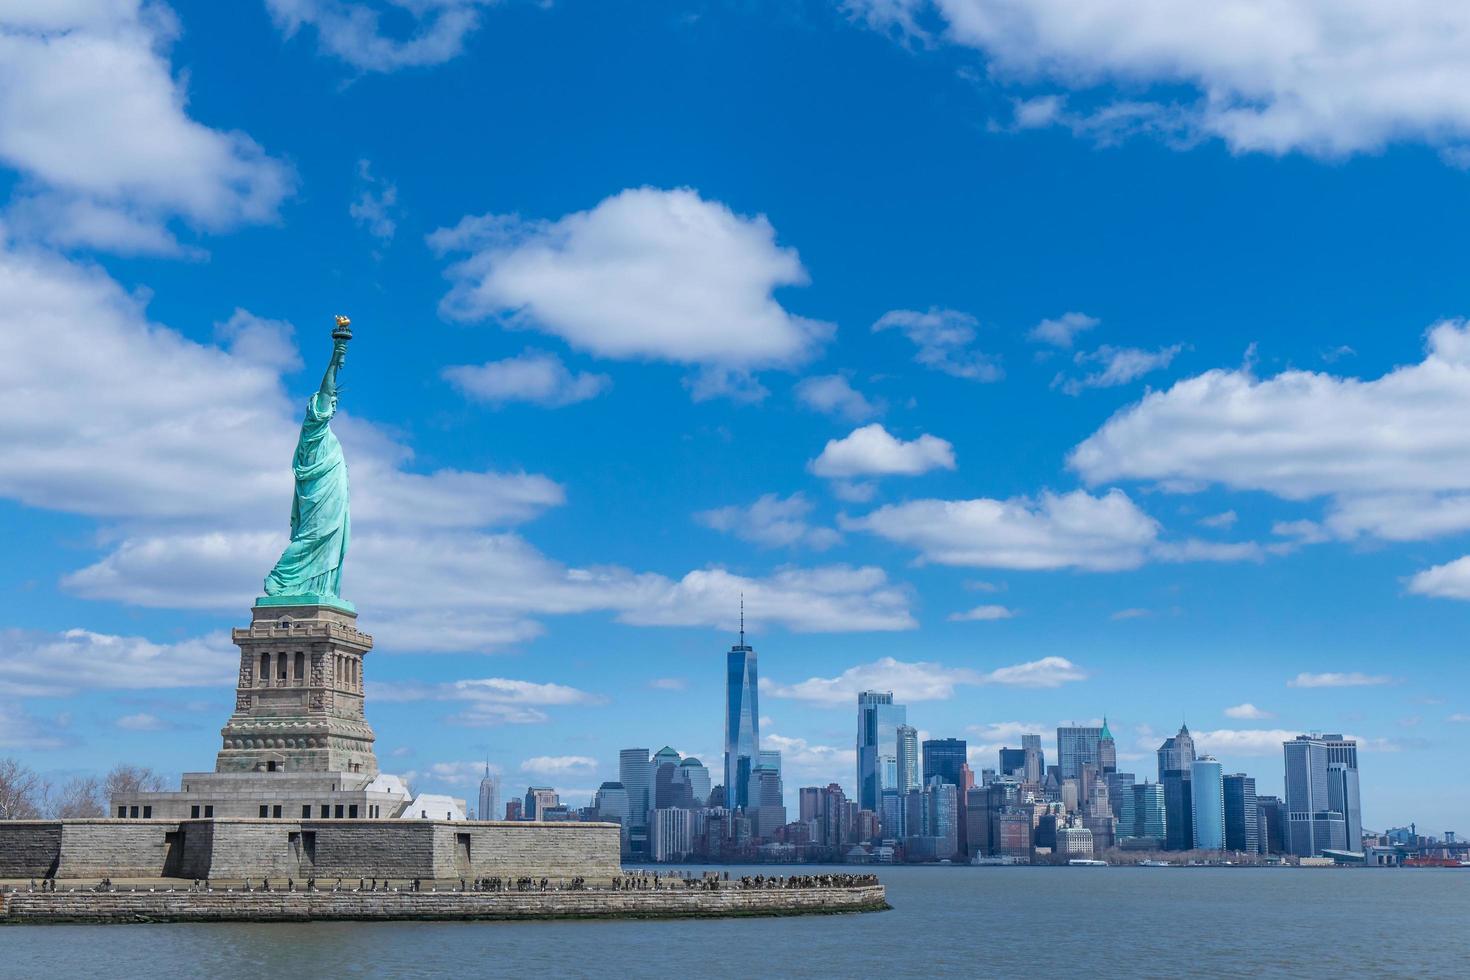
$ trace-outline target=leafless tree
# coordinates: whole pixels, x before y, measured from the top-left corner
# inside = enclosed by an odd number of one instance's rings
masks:
[[[156,792],[164,790],[166,786],[165,778],[149,768],[119,764],[110,771],[105,778],[102,789],[105,805],[120,795],[141,792]]]
[[[89,776],[85,777],[77,776],[67,781],[50,801],[48,811],[52,817],[59,819],[75,819],[101,817],[106,815],[107,801],[102,798],[102,785],[96,777]]]
[[[40,816],[46,788],[43,780],[33,771],[11,758],[2,758],[0,762],[0,820],[34,819]]]

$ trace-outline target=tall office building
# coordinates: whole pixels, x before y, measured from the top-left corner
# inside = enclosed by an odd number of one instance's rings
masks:
[[[1287,852],[1287,846],[1284,815],[1285,811],[1283,802],[1279,797],[1272,795],[1257,795],[1256,800],[1261,830],[1260,832],[1261,854],[1283,854]]]
[[[1000,774],[1024,779],[1026,753],[1024,749],[1016,749],[1004,747],[999,750],[999,763],[998,770]]]
[[[758,761],[759,741],[758,677],[756,652],[745,643],[742,600],[740,639],[727,653],[727,675],[724,774],[727,807],[731,809],[745,808],[752,805],[753,772]]]
[[[594,795],[593,807],[599,820],[617,822],[622,825],[625,838],[628,827],[629,805],[626,789],[621,782],[604,781]]]
[[[698,808],[707,805],[712,788],[709,770],[696,758],[691,756],[681,760],[676,780],[687,786],[692,804]]]
[[[1134,773],[1121,773],[1114,771],[1104,776],[1104,782],[1107,788],[1109,801],[1116,820],[1116,836],[1120,838],[1135,836],[1137,817],[1134,791],[1135,777]]]
[[[1168,850],[1188,850],[1192,848],[1194,839],[1190,771],[1171,770],[1166,772],[1161,783],[1166,806],[1166,830],[1163,847]]]
[[[1285,803],[1286,842],[1289,852],[1298,856],[1314,856],[1325,850],[1359,850],[1361,846],[1361,823],[1355,741],[1337,734],[1327,735],[1303,735],[1284,743],[1286,796]]]
[[[923,766],[923,785],[928,786],[933,778],[937,777],[949,785],[962,786],[964,779],[962,771],[966,763],[967,747],[965,740],[951,738],[925,740],[922,744]]]
[[[754,814],[757,837],[770,838],[776,830],[786,823],[780,751],[762,750],[759,754],[752,776],[749,810]]]
[[[532,786],[526,790],[522,812],[522,818],[531,821],[542,820],[544,811],[553,807],[558,807],[560,803],[558,795],[553,788]]]
[[[1041,736],[1037,734],[1022,734],[1022,750],[1024,754],[1024,781],[1028,783],[1040,783],[1045,775],[1045,762],[1044,753],[1041,746]]]
[[[1193,763],[1196,759],[1194,742],[1186,726],[1181,725],[1180,732],[1165,740],[1157,751],[1159,780],[1163,787],[1166,807],[1166,830],[1164,845],[1168,850],[1190,850],[1194,845],[1193,816],[1190,783]]]
[[[1362,831],[1361,806],[1356,741],[1337,734],[1320,736],[1327,747],[1329,780],[1328,787],[1330,808],[1343,813],[1346,833],[1346,846],[1349,851],[1358,852],[1362,851]]]
[[[650,828],[651,856],[654,861],[675,861],[687,859],[692,853],[695,821],[695,812],[688,809],[656,809]]]
[[[916,728],[906,725],[899,725],[896,731],[898,779],[897,788],[904,794],[921,787],[919,744]]]
[[[1264,853],[1260,832],[1260,823],[1254,778],[1242,773],[1223,776],[1225,827],[1225,845],[1227,849],[1248,853]]]
[[[491,774],[488,761],[485,767],[485,773],[480,783],[479,790],[478,805],[476,815],[479,820],[495,820],[499,818],[497,813],[499,793],[498,781]]]
[[[1146,782],[1133,785],[1135,819],[1132,837],[1154,839],[1162,846],[1165,842],[1167,833],[1166,801],[1163,784]]]
[[[1187,773],[1196,756],[1194,742],[1186,726],[1181,724],[1181,728],[1176,735],[1166,739],[1157,751],[1158,761],[1158,777],[1161,783],[1167,771],[1182,771]]]
[[[1104,728],[1098,727],[1058,727],[1057,732],[1057,743],[1059,779],[1082,779],[1084,765],[1092,765],[1096,771],[1100,771],[1100,744]]]
[[[1191,799],[1193,830],[1193,845],[1195,849],[1210,850],[1223,850],[1225,838],[1225,814],[1223,790],[1223,770],[1221,764],[1211,756],[1206,755],[1195,760],[1191,766]]]
[[[1117,754],[1115,740],[1108,726],[1106,716],[1104,716],[1098,747],[1098,772],[1104,775],[1115,772],[1117,768]]]
[[[648,813],[653,809],[654,773],[649,750],[645,748],[630,748],[621,750],[619,756],[619,781],[623,786],[628,798],[628,817],[626,825],[630,848],[633,853],[641,853],[646,846],[647,837]]]
[[[858,695],[857,769],[858,802],[860,808],[874,811],[881,816],[884,812],[883,794],[886,789],[902,793],[898,784],[898,728],[906,724],[905,706],[894,704],[892,692],[865,691]]]

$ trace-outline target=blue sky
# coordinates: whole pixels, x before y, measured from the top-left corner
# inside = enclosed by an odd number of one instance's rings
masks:
[[[1279,792],[1282,737],[1315,728],[1360,736],[1366,825],[1454,829],[1470,798],[1453,745],[1470,731],[1457,654],[1470,610],[1470,334],[1461,230],[1470,216],[1467,13],[1443,2],[1274,5],[1238,0],[1186,19],[1173,4],[894,0],[660,3],[272,0],[231,4],[0,3],[0,541],[0,751],[58,776],[133,761],[171,772],[210,766],[236,660],[229,640],[285,539],[294,428],[328,354],[332,313],[355,320],[338,429],[352,470],[355,536],[343,586],[375,638],[369,706],[384,767],[463,795],[488,754],[510,791],[549,781],[576,803],[615,771],[618,748],[669,744],[719,766],[723,664],[743,591],[764,684],[762,736],[786,755],[787,787],[851,779],[855,691],[893,688],[922,732],[969,738],[977,771],[1025,732],[1108,715],[1126,768],[1152,775],[1154,747],[1185,718],[1206,750]]]

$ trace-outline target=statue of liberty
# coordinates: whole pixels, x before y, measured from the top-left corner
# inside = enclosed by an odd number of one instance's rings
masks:
[[[350,528],[348,475],[341,445],[329,426],[339,404],[337,379],[352,335],[348,318],[337,315],[332,358],[318,390],[308,402],[293,461],[295,486],[291,517],[291,540],[264,582],[264,596],[257,605],[286,605],[320,603],[349,607],[340,597],[342,567],[349,544]]]

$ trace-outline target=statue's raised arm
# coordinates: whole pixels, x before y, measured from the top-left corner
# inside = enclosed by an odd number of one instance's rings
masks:
[[[340,445],[329,424],[337,409],[339,375],[351,337],[350,320],[338,315],[333,335],[333,354],[318,391],[309,399],[293,461],[295,485],[291,516],[291,540],[264,582],[267,604],[290,604],[293,599],[302,604],[327,602],[340,605],[341,572],[350,537],[349,491],[346,465]]]

